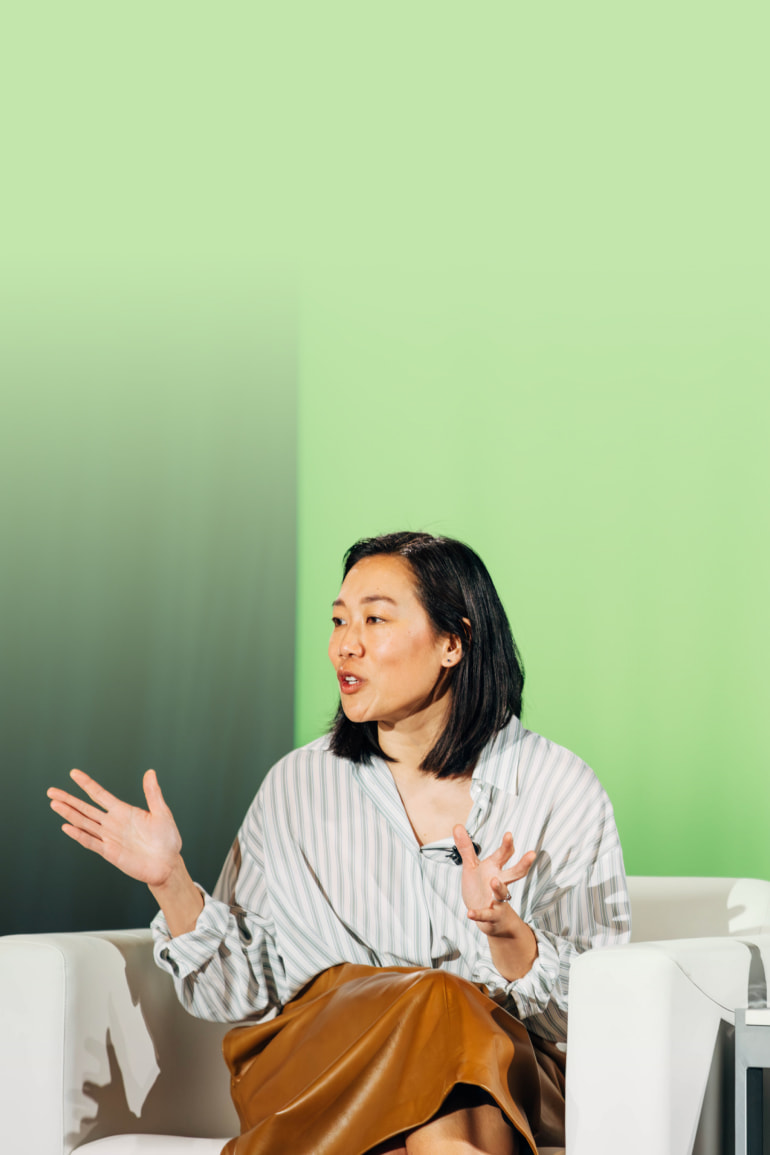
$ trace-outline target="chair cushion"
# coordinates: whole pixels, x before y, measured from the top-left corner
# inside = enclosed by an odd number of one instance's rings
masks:
[[[196,1138],[148,1134],[128,1134],[103,1138],[83,1145],[77,1149],[90,1155],[219,1155],[228,1138]]]
[[[125,1135],[101,1139],[77,1148],[89,1155],[183,1155],[187,1153],[194,1155],[219,1155],[227,1139],[209,1139],[154,1135]],[[540,1155],[564,1155],[564,1148],[539,1148]]]

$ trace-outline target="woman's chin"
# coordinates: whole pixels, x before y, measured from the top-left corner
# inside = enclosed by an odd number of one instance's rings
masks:
[[[354,723],[361,723],[372,720],[367,714],[366,710],[362,704],[357,703],[349,698],[341,696],[341,707],[347,719]]]

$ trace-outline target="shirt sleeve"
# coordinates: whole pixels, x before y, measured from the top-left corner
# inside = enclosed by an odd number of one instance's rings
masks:
[[[550,901],[525,919],[533,929],[538,943],[538,956],[528,974],[512,982],[502,981],[505,995],[513,1000],[520,1018],[529,1020],[528,1025],[534,1032],[549,1037],[566,1037],[570,965],[576,956],[586,950],[626,942],[630,936],[630,908],[620,847],[601,858],[587,874],[583,884],[553,895]]]
[[[204,906],[193,931],[174,937],[170,935],[165,917],[160,911],[152,923],[155,962],[172,976],[178,998],[190,1013],[200,1018],[225,1022],[273,1017],[281,1007],[279,992],[283,975],[283,964],[276,946],[274,925],[266,886],[260,825],[260,805],[256,798],[232,847],[212,895],[204,894]]]

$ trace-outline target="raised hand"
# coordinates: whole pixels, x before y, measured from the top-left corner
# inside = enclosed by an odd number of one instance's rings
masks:
[[[510,982],[527,975],[538,956],[537,939],[532,929],[509,904],[508,885],[526,876],[536,857],[535,852],[528,852],[510,868],[505,865],[513,855],[514,847],[512,835],[506,831],[500,847],[485,859],[480,860],[464,827],[457,824],[453,830],[454,839],[462,860],[462,897],[468,909],[468,916],[488,938],[492,961],[498,972]]]
[[[462,860],[462,896],[468,911],[468,917],[479,923],[482,930],[488,934],[503,933],[500,922],[506,908],[509,884],[525,877],[536,857],[535,852],[527,852],[515,865],[506,868],[505,864],[510,860],[514,851],[513,838],[509,831],[505,833],[500,847],[485,859],[479,859],[465,828],[461,824],[453,828],[454,839]],[[486,923],[495,925],[487,928]]]
[[[47,792],[52,810],[65,820],[62,829],[69,837],[98,854],[129,876],[156,888],[163,888],[181,863],[180,853],[182,841],[172,814],[163,797],[154,770],[149,770],[144,774],[143,787],[148,809],[144,810],[121,801],[80,770],[73,769],[70,776],[96,806],[55,787],[50,788]]]

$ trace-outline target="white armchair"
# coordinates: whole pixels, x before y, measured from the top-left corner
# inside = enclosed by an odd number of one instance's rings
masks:
[[[218,1155],[227,1137],[237,1134],[240,1126],[229,1096],[229,1078],[220,1049],[226,1026],[199,1021],[188,1015],[177,1001],[170,979],[154,965],[150,930],[0,937],[0,1151],[5,1155],[67,1155],[82,1147],[91,1155]]]
[[[770,882],[744,879],[670,878],[628,878],[632,912],[632,944],[582,954],[571,969],[567,1073],[567,1155],[677,1155],[726,1155],[733,1152],[734,1120],[733,1026],[735,1009],[767,997],[766,968],[770,958]]]
[[[13,1155],[66,1155],[78,1148],[90,1155],[218,1155],[226,1138],[239,1130],[219,1045],[227,1027],[191,1019],[178,1005],[169,979],[153,965],[149,930],[12,936],[0,939],[0,1151]],[[770,882],[750,880],[630,878],[634,943],[582,955],[573,966],[568,1053],[567,1152],[577,1155],[721,1155],[732,1150],[731,1037],[734,1008],[747,1005],[750,982],[756,995],[763,991],[765,961],[770,959]]]

